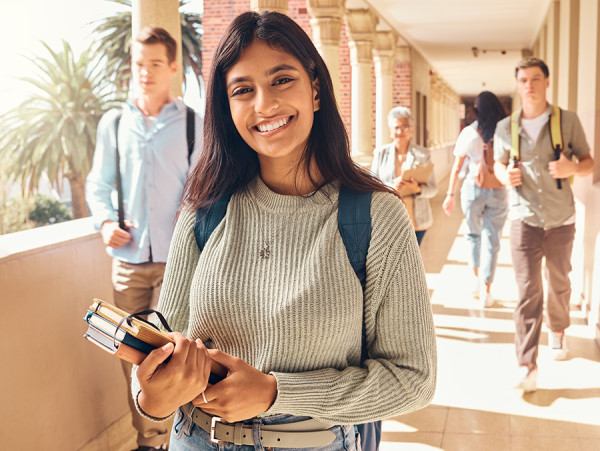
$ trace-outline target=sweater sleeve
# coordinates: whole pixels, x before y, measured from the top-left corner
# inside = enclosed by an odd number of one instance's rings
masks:
[[[362,367],[350,366],[341,370],[330,368],[301,373],[272,372],[278,382],[278,393],[275,401],[267,413],[286,413],[311,416],[322,421],[340,424],[357,424],[391,417],[413,411],[426,406],[434,396],[437,363],[434,326],[423,265],[417,243],[407,214],[400,200],[393,195],[375,193],[371,208],[372,234],[367,260],[367,283],[364,300],[364,319],[369,357]]]
[[[196,214],[192,211],[182,211],[178,219],[170,247],[157,310],[162,313],[173,331],[177,331],[187,336],[189,321],[189,299],[191,282],[198,260],[200,252],[195,240],[193,227]],[[141,410],[137,402],[138,397],[141,390],[137,376],[137,366],[134,365],[132,372],[132,382],[131,387],[133,399],[140,414],[153,421],[161,421],[165,419],[151,417]]]

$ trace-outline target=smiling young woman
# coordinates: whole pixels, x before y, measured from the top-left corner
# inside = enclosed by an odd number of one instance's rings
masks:
[[[142,414],[155,419],[177,412],[169,449],[215,449],[210,436],[233,443],[231,449],[274,447],[280,449],[359,450],[354,425],[380,420],[423,407],[433,398],[436,372],[436,353],[433,323],[423,266],[412,226],[399,197],[352,161],[347,136],[334,98],[332,83],[324,61],[304,31],[287,16],[272,12],[247,12],[234,19],[215,52],[208,84],[203,153],[187,181],[158,306],[176,332],[176,347],[153,351],[137,370],[138,385],[132,391]],[[371,228],[364,290],[351,265],[338,226],[338,201],[341,188],[372,194],[370,206]],[[196,211],[230,195],[227,211],[201,251],[197,246],[194,233]],[[225,379],[213,385],[209,384],[205,354],[228,370]],[[211,341],[208,352],[203,343]]]
[[[273,190],[281,194],[308,194],[316,188],[307,182],[305,174],[294,174],[294,168],[298,167],[307,144],[314,118],[314,112],[319,110],[318,80],[311,81],[299,60],[289,53],[273,48],[263,41],[255,40],[242,54],[239,60],[226,74],[226,82],[232,119],[238,132],[244,141],[256,152],[260,163],[262,180]],[[315,181],[320,179],[317,168],[312,168]],[[294,184],[296,176],[300,176],[299,185]]]

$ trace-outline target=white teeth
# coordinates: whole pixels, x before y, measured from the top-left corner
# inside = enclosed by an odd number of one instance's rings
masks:
[[[265,125],[258,125],[259,132],[263,132],[272,131],[279,128],[288,123],[288,118],[284,118],[274,123],[273,123]]]

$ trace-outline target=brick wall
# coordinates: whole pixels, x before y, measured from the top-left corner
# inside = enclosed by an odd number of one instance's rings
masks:
[[[208,80],[208,76],[214,51],[225,29],[234,18],[243,12],[249,9],[250,0],[223,0],[219,1],[208,1],[204,2],[203,25],[204,30],[202,48],[203,77],[206,85]]]
[[[412,109],[411,102],[412,85],[411,80],[411,67],[410,63],[397,63],[394,65],[393,88],[393,106],[404,106]]]
[[[343,20],[341,32],[339,53],[340,71],[340,91],[337,100],[341,115],[347,130],[348,136],[351,137],[351,84],[352,80],[350,60],[350,51],[348,45],[348,37],[345,19]]]

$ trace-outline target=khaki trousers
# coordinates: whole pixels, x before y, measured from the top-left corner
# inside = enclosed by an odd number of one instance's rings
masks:
[[[112,276],[114,302],[117,307],[129,313],[134,313],[151,308],[155,309],[158,304],[158,299],[165,269],[165,263],[153,263],[133,264],[113,259]],[[138,412],[131,394],[131,383],[132,365],[122,360],[121,362],[124,374],[127,382],[129,407],[132,415],[132,423],[138,434],[137,442],[139,446],[157,447],[168,443],[168,433],[170,429],[170,421],[158,423],[142,417]]]
[[[541,228],[530,226],[521,221],[513,221],[510,229],[511,252],[519,296],[518,304],[514,313],[514,318],[516,327],[515,340],[517,358],[520,365],[536,364],[542,321],[544,297],[542,281],[542,260],[545,256],[545,273],[548,284],[547,309],[547,325],[551,331],[556,332],[566,329],[570,324],[569,314],[571,290],[569,275],[571,271],[571,259],[575,230],[575,224],[567,225],[547,230]]]

